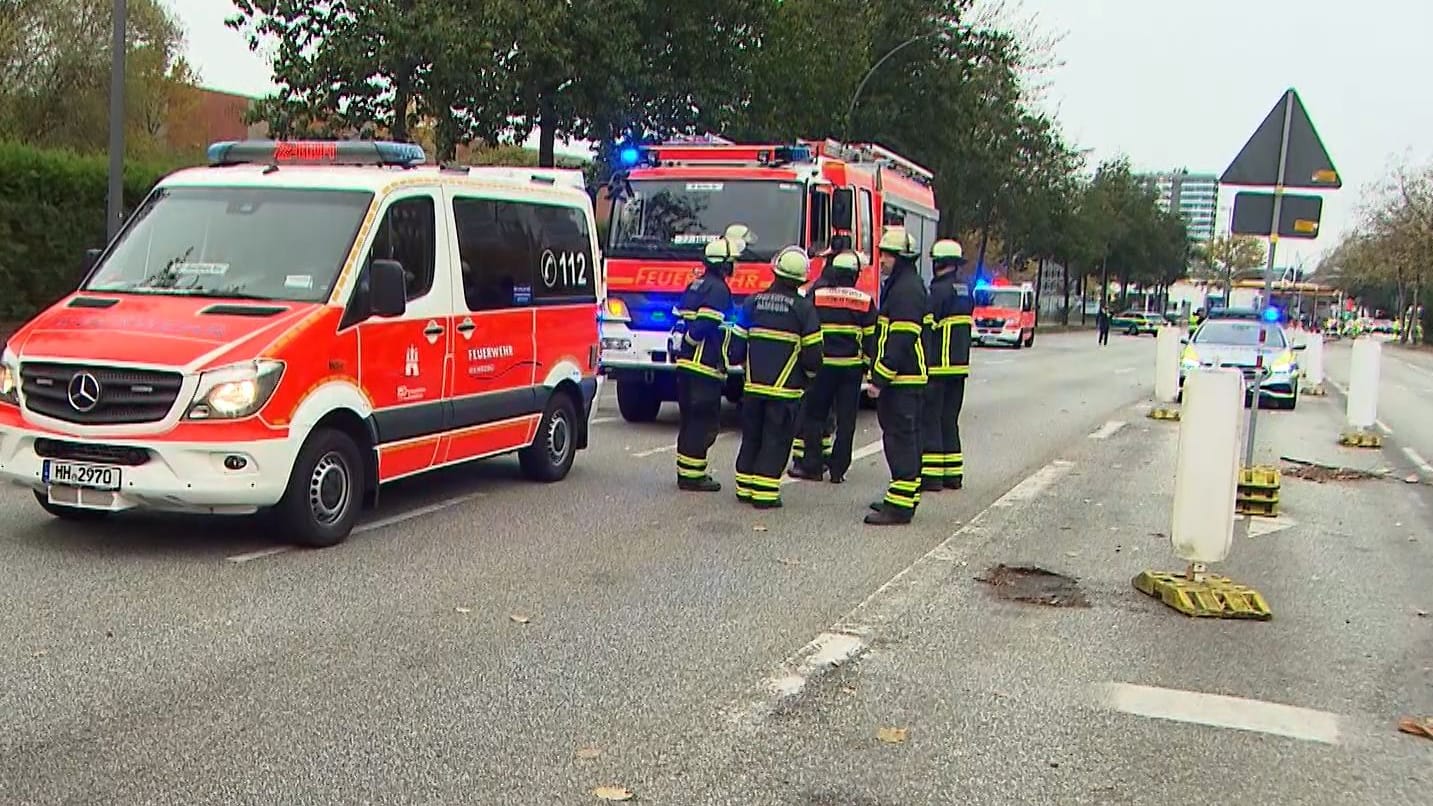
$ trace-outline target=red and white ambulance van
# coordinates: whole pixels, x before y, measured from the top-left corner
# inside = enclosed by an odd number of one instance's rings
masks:
[[[1011,284],[1002,278],[998,278],[992,283],[978,282],[974,290],[975,301],[973,342],[980,345],[996,344],[1010,346],[1016,349],[1033,347],[1035,340],[1035,293],[1033,283]]]
[[[587,439],[587,422],[598,388],[598,310],[605,288],[592,205],[579,172],[429,167],[420,146],[399,143],[245,141],[212,145],[207,166],[180,171],[160,181],[105,250],[93,252],[79,288],[11,335],[0,359],[0,478],[32,489],[41,506],[60,518],[90,520],[132,508],[236,515],[271,509],[286,539],[324,547],[342,541],[385,482],[497,454],[517,452],[524,475],[547,482],[563,479]]]

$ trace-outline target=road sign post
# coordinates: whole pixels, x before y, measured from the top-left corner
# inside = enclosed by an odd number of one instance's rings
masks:
[[[1338,189],[1341,181],[1296,91],[1290,88],[1284,94],[1221,177],[1221,184],[1273,188],[1272,210],[1267,234],[1269,245],[1260,310],[1261,319],[1267,320],[1272,301],[1274,268],[1286,189]],[[1263,377],[1261,360],[1256,368],[1244,455],[1246,466],[1252,466]],[[1261,329],[1260,346],[1264,344],[1264,335]]]

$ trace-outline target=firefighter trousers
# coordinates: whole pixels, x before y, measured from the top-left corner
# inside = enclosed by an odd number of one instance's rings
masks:
[[[779,505],[781,477],[791,451],[793,439],[798,425],[799,399],[772,398],[748,393],[743,396],[741,412],[742,439],[736,462],[737,495],[739,499],[760,505]]]
[[[882,389],[877,400],[877,417],[882,430],[883,447],[892,479],[882,503],[885,508],[910,518],[920,501],[921,441],[921,419],[923,386],[888,386]]]
[[[821,443],[830,445],[829,453],[823,458],[811,453],[799,458],[801,467],[812,475],[820,475],[824,467],[829,469],[833,479],[843,478],[850,468],[855,428],[859,407],[864,369],[858,366],[852,367],[828,366],[820,370],[804,397],[804,411],[801,426],[801,439],[808,445]],[[833,434],[828,444],[826,434]],[[834,413],[834,430],[830,425]]]
[[[932,376],[927,383],[922,406],[922,438],[923,446],[921,474],[926,487],[932,489],[945,486],[945,479],[963,479],[964,464],[959,431],[959,417],[963,403],[966,381],[966,376]]]
[[[680,415],[676,449],[678,484],[699,482],[709,476],[707,455],[719,432],[723,381],[678,369],[677,378],[679,411]]]

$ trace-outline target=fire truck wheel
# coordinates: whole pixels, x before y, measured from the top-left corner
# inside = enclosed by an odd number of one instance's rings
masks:
[[[311,434],[297,457],[286,492],[274,510],[281,536],[303,546],[321,548],[333,546],[347,539],[360,513],[364,489],[364,465],[359,448],[347,434],[335,429],[321,428]]]
[[[50,515],[63,520],[75,522],[94,522],[104,520],[112,514],[109,510],[95,510],[50,503],[46,493],[35,491],[34,495],[40,506]]]
[[[519,452],[520,467],[525,476],[532,480],[547,483],[560,481],[568,475],[574,461],[576,448],[576,410],[571,398],[566,392],[558,391],[551,398],[539,426],[533,444]]]
[[[1034,347],[1035,339],[1035,332],[1032,328],[1025,342],[1025,347],[1030,348]]]
[[[660,412],[662,401],[654,384],[649,384],[639,380],[622,379],[617,382],[617,395],[619,411],[625,421],[633,423],[648,423],[654,421]]]

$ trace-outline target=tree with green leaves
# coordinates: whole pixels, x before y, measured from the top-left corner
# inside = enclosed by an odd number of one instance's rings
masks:
[[[1267,258],[1266,247],[1262,241],[1250,236],[1232,235],[1219,237],[1199,246],[1195,253],[1195,278],[1207,282],[1217,282],[1223,287],[1224,299],[1228,300],[1235,275],[1265,266]]]

